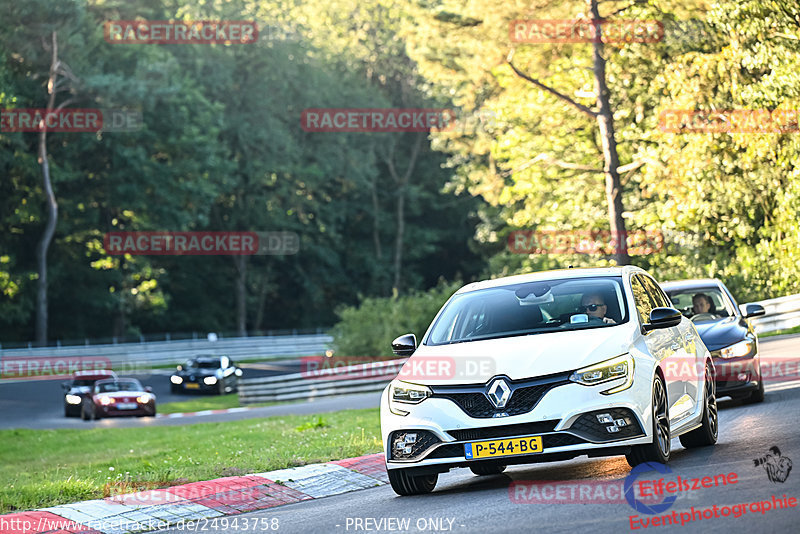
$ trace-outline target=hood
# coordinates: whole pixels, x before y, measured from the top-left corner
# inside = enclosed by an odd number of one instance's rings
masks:
[[[697,323],[695,326],[702,340],[710,351],[715,351],[733,344],[744,339],[748,331],[747,325],[743,319],[735,317],[728,317],[713,321]]]
[[[630,322],[623,325],[510,337],[436,346],[420,346],[403,366],[397,378],[403,380],[429,385],[446,384],[483,384],[496,375],[505,375],[514,380],[524,379],[546,375],[570,372],[585,366],[603,361],[628,352],[637,330],[634,324]]]

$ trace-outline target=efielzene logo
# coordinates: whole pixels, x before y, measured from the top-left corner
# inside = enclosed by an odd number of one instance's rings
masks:
[[[778,446],[773,446],[765,456],[753,460],[756,467],[763,466],[767,474],[770,481],[774,483],[778,482],[782,483],[786,481],[792,468],[792,462],[788,457],[782,456]]]

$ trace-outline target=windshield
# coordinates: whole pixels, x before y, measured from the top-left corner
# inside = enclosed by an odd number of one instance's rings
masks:
[[[680,310],[683,315],[689,318],[694,322],[712,321],[731,316],[735,314],[728,304],[728,299],[724,298],[721,290],[717,287],[709,286],[669,291],[665,291],[676,309]]]
[[[210,369],[217,369],[221,367],[220,360],[193,360],[187,363],[189,368]]]
[[[76,379],[72,381],[71,387],[84,387],[91,386],[99,379]]]
[[[432,328],[426,344],[437,345],[478,340],[558,331],[608,327],[627,322],[628,314],[620,277],[597,277],[589,278],[539,281],[503,286],[456,295],[448,303]]]
[[[98,383],[97,386],[98,392],[105,393],[123,391],[141,391],[143,386],[136,380],[123,380],[114,382]]]

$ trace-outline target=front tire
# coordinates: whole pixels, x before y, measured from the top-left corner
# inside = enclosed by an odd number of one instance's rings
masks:
[[[388,475],[392,489],[399,495],[404,496],[417,495],[430,493],[434,489],[438,479],[438,474],[420,475],[410,475],[407,470],[401,469],[388,470]]]
[[[631,467],[650,462],[656,462],[665,464],[669,461],[671,453],[671,438],[666,390],[663,378],[657,375],[654,381],[652,397],[653,441],[648,444],[633,446],[631,452],[626,455],[626,459]]]
[[[496,475],[500,474],[505,470],[507,466],[503,465],[493,465],[478,464],[470,466],[470,470],[476,475],[481,476],[485,476]]]
[[[717,442],[718,434],[718,413],[715,392],[716,394],[714,370],[710,363],[706,363],[705,371],[704,406],[702,420],[702,426],[679,437],[681,443],[686,449],[713,445]]]

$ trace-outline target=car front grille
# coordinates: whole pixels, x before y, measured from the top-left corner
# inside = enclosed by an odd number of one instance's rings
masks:
[[[465,429],[448,430],[447,433],[457,440],[464,441],[529,435],[549,432],[553,432],[559,420],[546,421],[497,426],[481,428]]]
[[[608,408],[610,409],[598,410],[586,413],[580,416],[572,425],[569,430],[577,435],[585,438],[590,441],[599,442],[606,442],[643,436],[644,434],[638,420],[632,411],[626,408]],[[618,431],[612,433],[607,430],[609,426],[617,426],[612,423],[600,423],[596,417],[602,414],[609,414],[615,421],[620,419],[625,421],[625,426],[618,426]]]
[[[512,390],[505,407],[497,408],[492,404],[486,394],[487,384],[463,386],[432,386],[433,398],[442,398],[450,400],[456,404],[469,416],[475,418],[488,418],[518,415],[528,413],[535,407],[545,394],[556,387],[570,383],[566,375],[562,374],[532,380],[514,381],[506,381]]]

